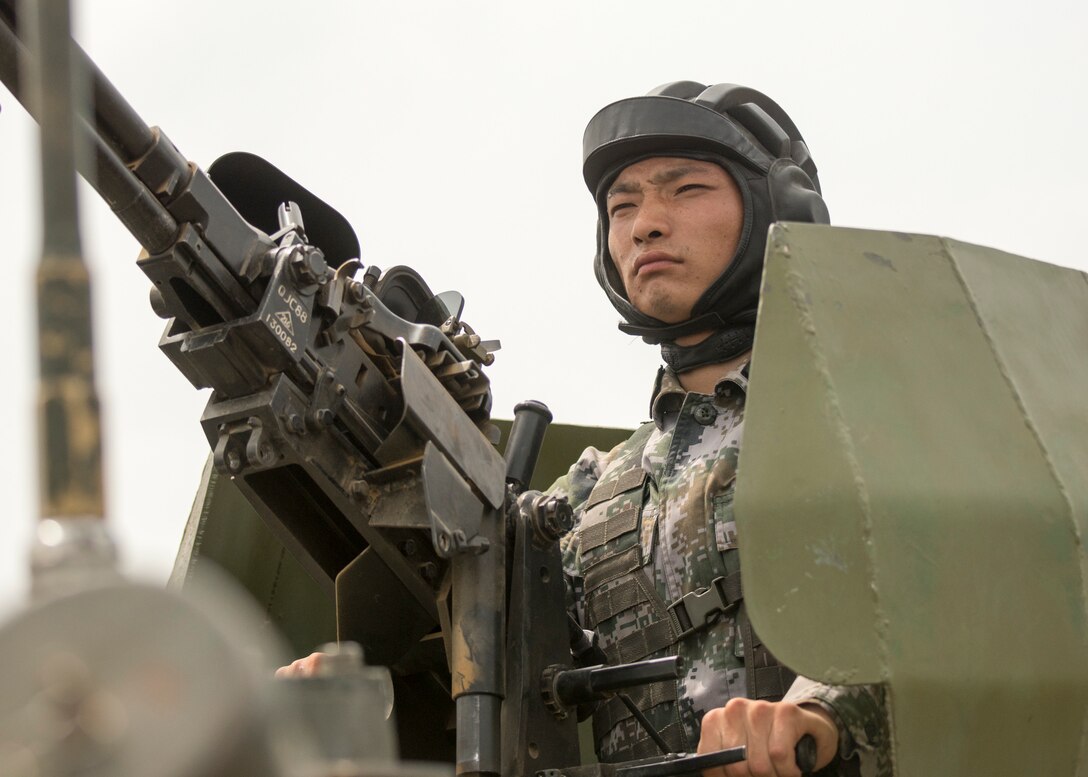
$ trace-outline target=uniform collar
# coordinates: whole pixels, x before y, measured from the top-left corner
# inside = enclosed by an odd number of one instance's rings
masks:
[[[666,417],[679,411],[688,393],[681,384],[677,373],[667,367],[661,367],[658,372],[650,407],[651,417],[659,429],[663,429]],[[715,385],[715,398],[729,397],[737,387],[743,393],[747,393],[750,359],[738,368],[722,376]]]

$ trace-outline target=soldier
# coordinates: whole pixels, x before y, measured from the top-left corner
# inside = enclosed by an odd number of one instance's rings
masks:
[[[650,406],[652,419],[607,454],[591,448],[550,490],[569,498],[579,523],[563,544],[575,615],[584,627],[594,630],[611,664],[679,654],[684,671],[680,681],[653,684],[630,695],[673,751],[705,751],[746,744],[749,758],[706,776],[799,775],[793,749],[805,733],[817,740],[817,766],[840,775],[891,775],[887,727],[880,687],[832,687],[794,676],[762,645],[746,616],[732,503],[767,229],[774,221],[828,222],[814,163],[796,126],[774,100],[745,87],[677,82],[608,106],[591,119],[584,136],[584,177],[599,210],[595,277],[623,318],[620,329],[659,346],[665,366],[659,371]],[[602,760],[619,762],[658,754],[659,749],[619,699],[612,699],[593,712],[596,747]],[[313,674],[322,656],[315,654],[279,671],[284,676]]]
[[[815,165],[796,126],[777,104],[757,91],[737,86],[677,82],[605,107],[592,118],[584,134],[584,177],[599,210],[595,276],[623,319],[619,329],[659,346],[665,366],[659,371],[651,402],[651,420],[607,454],[591,448],[551,490],[569,497],[579,523],[563,547],[579,622],[595,632],[611,664],[679,654],[685,672],[678,682],[659,683],[632,693],[633,699],[675,751],[705,751],[746,743],[748,761],[713,771],[717,775],[798,775],[793,748],[805,733],[817,740],[817,765],[841,774],[891,774],[881,688],[826,686],[797,677],[774,659],[754,632],[745,612],[732,504],[766,235],[772,221],[828,222]],[[627,760],[657,754],[657,747],[619,699],[602,704],[593,715],[596,746],[603,761]]]

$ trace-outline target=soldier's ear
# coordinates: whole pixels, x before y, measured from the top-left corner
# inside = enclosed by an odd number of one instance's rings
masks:
[[[773,220],[826,224],[830,223],[828,209],[812,179],[796,162],[789,158],[779,158],[772,164],[768,174],[768,185],[771,199]]]

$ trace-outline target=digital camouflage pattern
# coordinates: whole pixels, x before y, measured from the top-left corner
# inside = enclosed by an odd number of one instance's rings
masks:
[[[684,673],[679,681],[651,685],[630,694],[674,750],[693,752],[699,741],[699,722],[705,713],[733,698],[749,696],[743,634],[749,633],[743,608],[732,601],[740,595],[738,540],[733,514],[733,499],[747,385],[747,366],[719,380],[713,396],[685,392],[672,372],[663,372],[651,407],[653,420],[640,427],[630,439],[605,454],[591,447],[549,491],[567,496],[576,512],[577,527],[564,539],[564,563],[570,586],[572,609],[583,627],[594,629],[610,664],[676,654],[680,656]],[[891,775],[882,689],[869,687],[833,687],[798,678],[787,699],[817,704],[829,710],[841,724],[839,774],[876,776]],[[617,698],[600,705],[594,715],[594,731],[601,760],[623,760],[657,754],[657,748]],[[708,627],[684,634],[691,622],[669,604],[714,585],[727,593],[715,599],[722,611]],[[760,695],[767,696],[760,678]]]

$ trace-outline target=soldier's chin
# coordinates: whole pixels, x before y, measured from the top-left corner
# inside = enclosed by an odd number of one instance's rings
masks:
[[[669,325],[681,323],[690,318],[692,306],[676,299],[667,289],[659,288],[654,284],[633,299],[632,303],[638,311]]]

